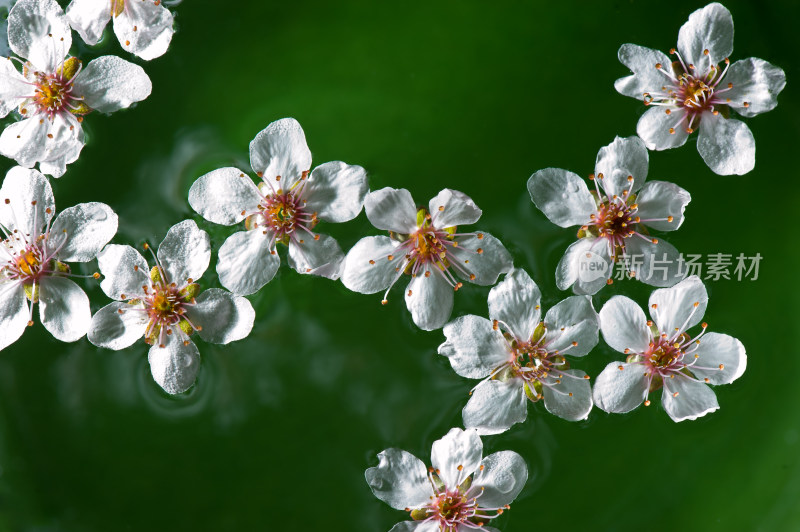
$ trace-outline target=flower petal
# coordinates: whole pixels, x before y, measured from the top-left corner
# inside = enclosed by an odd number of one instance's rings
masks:
[[[585,356],[598,344],[599,318],[592,305],[590,296],[569,296],[551,308],[547,313],[544,321],[547,333],[545,339],[549,352],[562,351],[571,356]],[[574,341],[578,345],[573,345]]]
[[[596,158],[595,173],[607,195],[611,196],[615,195],[622,196],[622,191],[631,188],[627,177],[631,176],[634,178],[632,192],[636,192],[645,182],[648,172],[649,157],[647,149],[642,139],[635,137],[622,138],[617,136],[612,143],[600,149]],[[602,173],[603,178],[599,178]]]
[[[540,305],[541,295],[539,288],[524,269],[515,268],[508,272],[503,281],[495,286],[490,290],[488,298],[489,316],[493,320],[498,320],[510,328],[510,332],[518,339],[525,341],[530,340],[541,318],[541,309]]]
[[[77,160],[85,144],[85,134],[75,116],[69,113],[65,113],[55,116],[51,122],[45,119],[44,123],[47,128],[44,143],[44,150],[38,159],[40,172],[57,178],[64,175],[67,165]]]
[[[718,65],[733,52],[733,35],[734,31],[732,17],[729,10],[719,3],[711,3],[701,9],[694,11],[689,17],[687,22],[680,28],[677,47],[686,65],[694,64],[694,71],[700,74],[706,74],[712,65]]]
[[[661,239],[654,239],[658,242],[635,237],[630,238],[626,246],[626,253],[629,259],[636,262],[630,264],[630,271],[635,272],[635,276],[638,280],[651,286],[666,287],[672,286],[685,277],[685,272],[681,272],[681,255],[676,248],[669,243]]]
[[[305,233],[295,241],[293,240],[289,243],[288,258],[289,265],[299,273],[319,276],[334,280],[340,278],[344,255],[337,241],[328,235],[318,234],[314,237]]]
[[[387,289],[395,278],[399,275],[397,268],[401,266],[400,259],[394,260],[398,244],[389,238],[384,236],[363,237],[347,254],[343,262],[341,279],[344,286],[353,291],[364,294],[371,294]],[[390,255],[393,259],[389,260]]]
[[[142,67],[115,56],[101,56],[89,62],[87,66],[75,77],[73,88],[76,94],[84,97],[84,102],[91,108],[104,113],[110,113],[129,106],[133,103],[146,99],[152,91],[152,83]]]
[[[507,273],[513,266],[513,260],[510,254],[498,239],[487,233],[477,232],[467,236],[456,237],[457,247],[452,248],[448,255],[461,265],[461,269],[454,269],[464,279],[481,286],[490,286],[495,284],[500,274]],[[467,275],[461,271],[466,269]]]
[[[43,158],[45,151],[46,141],[49,125],[47,120],[42,122],[37,118],[29,118],[8,125],[0,135],[0,154],[14,160],[21,166],[30,168]]]
[[[551,222],[561,227],[568,227],[587,223],[591,216],[596,210],[596,204],[585,182],[576,174],[565,170],[554,168],[548,168],[535,172],[528,180],[527,187],[533,203],[540,209]]]
[[[256,136],[250,144],[250,158],[252,168],[277,191],[279,189],[288,190],[302,177],[303,173],[310,170],[312,158],[301,126],[294,118],[285,118],[273,122],[260,132]]]
[[[437,271],[437,266],[427,266],[412,278],[407,287],[405,295],[406,304],[414,322],[419,328],[430,331],[441,328],[448,320],[452,312],[454,297],[454,289],[443,277],[441,271]],[[430,270],[430,277],[424,274]]]
[[[201,277],[209,265],[210,259],[210,239],[208,234],[199,228],[193,220],[185,220],[172,226],[158,248],[157,256],[161,265],[166,271],[169,282],[175,282],[182,286],[189,279],[195,281]]]
[[[526,484],[528,477],[528,471],[526,462],[519,454],[513,451],[501,451],[487,456],[480,464],[484,467],[476,476],[473,482],[474,486],[483,487],[483,492],[479,499],[479,506],[483,508],[501,508],[513,502]]]
[[[101,288],[108,297],[117,300],[131,299],[144,297],[143,285],[149,287],[151,283],[149,274],[150,270],[145,260],[138,251],[130,246],[110,244],[97,254],[98,266],[104,277],[100,284]]]
[[[482,442],[476,430],[453,428],[443,437],[432,444],[431,459],[433,468],[437,470],[440,478],[448,489],[453,489],[460,485],[467,477],[478,469],[481,461],[483,449]]]
[[[177,394],[185,392],[194,384],[200,365],[200,356],[198,348],[191,340],[185,342],[175,334],[165,336],[165,346],[154,345],[149,349],[148,358],[152,375],[155,381],[169,394]]]
[[[9,170],[0,189],[0,224],[11,230],[17,229],[21,232],[33,235],[38,235],[52,217],[55,210],[54,198],[51,186],[46,178],[36,170],[16,166]]]
[[[647,149],[660,151],[681,146],[685,143],[689,135],[687,129],[686,112],[678,108],[666,108],[662,106],[655,106],[648,109],[640,118],[637,124],[637,134],[645,143]]]
[[[413,233],[417,228],[417,210],[410,192],[405,189],[396,189],[387,187],[382,189],[368,193],[365,198],[364,206],[367,217],[374,227],[403,234]]]
[[[107,24],[111,18],[111,10],[107,2],[99,2],[96,0],[72,0],[66,9],[66,16],[72,28],[79,33],[82,40],[87,44],[91,46],[95,45],[100,39]]]
[[[390,448],[378,453],[379,464],[366,470],[365,478],[375,496],[397,510],[417,507],[426,504],[433,492],[428,477],[427,469],[422,461],[406,451],[394,448]]]
[[[599,313],[600,326],[605,342],[616,351],[627,354],[626,350],[635,353],[641,353],[647,350],[651,338],[651,334],[647,325],[647,319],[641,308],[632,300],[624,296],[614,296],[603,306]]]
[[[662,231],[670,231],[678,229],[683,224],[685,208],[691,200],[689,192],[672,183],[661,181],[650,181],[645,184],[637,195],[636,200],[638,207],[638,215],[648,227]],[[667,221],[671,215],[673,221]]]
[[[645,93],[658,91],[668,77],[654,66],[660,64],[669,71],[672,63],[668,56],[660,51],[633,44],[623,44],[618,51],[618,60],[632,71],[633,75],[617,79],[614,85],[616,90],[623,95],[643,100]]]
[[[710,383],[715,385],[731,383],[742,375],[746,369],[747,359],[744,346],[739,340],[728,335],[717,333],[708,333],[703,336],[695,353],[698,357],[694,364],[688,369],[700,379],[708,378]],[[712,369],[699,369],[703,367]]]
[[[5,348],[20,338],[26,329],[29,319],[29,310],[27,305],[25,292],[21,284],[7,281],[5,282],[0,282],[0,350]]]
[[[225,344],[248,337],[254,324],[255,313],[251,304],[246,298],[234,295],[225,290],[210,288],[197,296],[195,305],[188,308],[187,315],[193,324],[201,327],[198,333],[204,341],[219,344]]]
[[[595,380],[593,394],[594,402],[597,407],[606,412],[613,413],[626,413],[636,408],[644,401],[646,392],[648,388],[648,382],[645,376],[646,369],[642,365],[619,362],[610,362]]]
[[[324,221],[339,223],[348,221],[356,217],[361,211],[368,188],[366,170],[360,166],[347,164],[339,161],[325,163],[315,168],[311,173],[303,195],[306,202],[306,209],[312,212],[316,212],[319,218]]]
[[[695,381],[681,373],[677,373],[677,378],[665,379],[662,396],[662,404],[668,415],[676,422],[688,419],[694,420],[720,408],[716,396],[709,386]]]
[[[149,60],[161,56],[167,51],[174,32],[173,25],[173,15],[161,2],[147,1],[140,2],[126,1],[124,11],[114,18],[113,30],[125,50],[145,60]]]
[[[92,202],[79,204],[66,209],[59,214],[52,225],[47,243],[48,247],[54,249],[61,246],[57,254],[58,259],[64,262],[87,262],[95,258],[100,251],[111,239],[117,233],[118,219],[116,214],[110,207],[103,203]]]
[[[573,242],[567,249],[557,265],[555,274],[557,287],[562,290],[567,290],[571,285],[575,294],[592,295],[605,286],[613,271],[611,260],[608,251],[608,245],[605,239],[586,237]]]
[[[448,358],[455,372],[463,377],[476,379],[485,377],[500,366],[509,361],[510,355],[501,331],[494,330],[490,321],[474,315],[468,315],[457,318],[445,325],[442,332],[447,340],[438,347],[438,353]]]
[[[257,187],[245,173],[235,167],[227,167],[215,170],[200,177],[192,185],[189,192],[188,199],[191,207],[206,220],[218,224],[229,226],[240,222],[245,219],[247,212],[252,212],[256,210],[261,200],[261,195]]]
[[[724,118],[721,114],[716,116],[710,113],[704,113],[700,125],[700,131],[697,143],[698,152],[711,170],[719,175],[744,175],[753,169],[755,165],[755,142],[752,132],[745,123],[738,120]]]
[[[524,392],[521,379],[514,378],[504,381],[490,379],[482,381],[472,390],[469,400],[462,411],[463,422],[465,427],[469,429],[476,429],[480,435],[488,435],[499,434],[507,430],[516,423],[525,421],[527,414],[527,399]]]
[[[62,8],[53,0],[19,0],[10,11],[8,17],[8,37],[10,48],[16,54],[28,60],[39,70],[53,72],[71,47],[71,30]]]
[[[26,79],[17,70],[14,63],[8,57],[0,57],[0,118],[4,117],[17,108],[24,100],[26,96],[30,96],[34,94],[34,90]]]
[[[39,288],[39,307],[40,319],[44,326],[55,338],[65,342],[73,342],[78,340],[88,332],[92,317],[88,298],[84,291],[74,282],[66,278],[54,276],[48,276],[40,279]]]
[[[470,197],[459,191],[448,189],[444,189],[429,201],[429,212],[432,217],[431,222],[432,226],[440,229],[444,229],[461,225],[468,225],[477,222],[481,216],[482,212]]]
[[[573,376],[563,376],[557,379],[554,375],[547,379],[547,383],[543,387],[542,393],[544,398],[545,408],[551,413],[566,420],[575,421],[587,419],[593,405],[591,386],[588,379],[585,379],[586,373],[582,371],[573,369],[559,372],[559,375],[564,374]]]
[[[698,276],[694,275],[683,280],[672,287],[654,290],[649,299],[650,313],[659,331],[672,336],[683,332],[701,322],[708,304],[708,296],[706,288]]]
[[[732,63],[725,77],[725,82],[732,83],[732,88],[725,93],[723,97],[731,99],[729,105],[746,118],[774,109],[777,105],[777,96],[783,89],[786,83],[785,74],[783,70],[761,59],[755,58],[749,58]]]
[[[219,256],[216,268],[221,285],[237,295],[247,295],[255,293],[272,280],[280,265],[280,259],[276,251],[269,247],[270,237],[260,230],[254,230],[237,232],[228,237],[219,250]]]
[[[439,532],[439,526],[437,522],[433,521],[402,521],[393,526],[389,532]]]
[[[87,337],[90,342],[97,346],[115,350],[125,349],[144,336],[148,325],[148,317],[142,304],[133,305],[123,302],[112,302],[99,310],[92,318]]]

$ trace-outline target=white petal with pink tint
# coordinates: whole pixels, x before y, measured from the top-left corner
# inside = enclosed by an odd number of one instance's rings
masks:
[[[415,231],[417,227],[417,210],[410,192],[405,189],[395,189],[388,187],[366,194],[364,204],[366,215],[372,225],[379,229],[406,234]]]

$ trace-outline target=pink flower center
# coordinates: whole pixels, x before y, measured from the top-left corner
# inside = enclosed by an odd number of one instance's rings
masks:
[[[150,274],[151,286],[143,285],[144,297],[141,301],[143,308],[133,309],[146,314],[148,323],[144,336],[146,343],[153,345],[158,344],[161,348],[165,347],[166,336],[176,334],[181,337],[186,346],[190,342],[189,337],[194,331],[198,331],[203,328],[194,324],[186,315],[187,310],[195,304],[195,296],[199,290],[199,285],[188,279],[186,285],[180,287],[174,282],[170,282],[165,269],[161,265],[154,253],[152,254],[156,264],[151,270]],[[138,298],[129,302],[133,304],[139,303]],[[149,246],[145,244],[145,250],[153,251]],[[127,297],[122,295],[124,301]]]
[[[287,244],[291,241],[302,244],[306,238],[312,238],[319,241],[320,236],[312,231],[318,222],[317,214],[307,209],[306,205],[307,201],[303,197],[308,172],[304,172],[301,180],[288,191],[284,191],[280,188],[275,189],[269,181],[262,182],[259,186],[259,190],[262,194],[262,198],[256,210],[250,213],[242,212],[246,215],[245,226],[248,230],[259,228],[267,234],[271,235],[270,247],[274,249],[275,242]]]
[[[39,112],[45,114],[52,119],[54,116],[63,112],[67,112],[73,107],[69,104],[73,99],[71,95],[72,85],[72,81],[59,73],[54,74],[37,74],[35,85],[35,94],[33,98],[34,102],[37,107]]]
[[[655,64],[655,68],[665,76],[664,85],[658,90],[644,94],[644,105],[666,106],[665,112],[668,116],[675,110],[681,113],[678,125],[685,128],[687,133],[692,133],[698,126],[703,113],[710,112],[716,115],[730,103],[730,99],[719,96],[733,88],[733,84],[729,83],[723,89],[719,86],[730,64],[728,57],[724,60],[725,68],[721,69],[719,65],[712,65],[705,74],[699,73],[693,64],[686,64],[681,55],[673,48],[669,54],[676,55],[678,60],[669,65]],[[675,135],[675,128],[670,126],[669,133]],[[709,54],[709,50],[704,50],[705,56]],[[743,102],[745,108],[750,104]]]
[[[472,529],[479,529],[491,520],[496,518],[509,508],[508,505],[498,508],[488,508],[480,506],[479,500],[485,488],[473,485],[473,475],[466,475],[462,466],[458,466],[459,476],[456,488],[448,489],[441,480],[438,470],[429,469],[428,478],[434,493],[429,503],[416,509],[406,509],[410,512],[412,519],[419,521],[432,521],[438,524],[440,532],[457,532],[465,528]],[[481,464],[480,471],[485,468]]]
[[[6,266],[9,278],[19,280],[26,284],[31,284],[36,281],[44,274],[49,273],[49,265],[45,260],[45,254],[43,250],[37,246],[33,245],[28,245],[15,256]]]

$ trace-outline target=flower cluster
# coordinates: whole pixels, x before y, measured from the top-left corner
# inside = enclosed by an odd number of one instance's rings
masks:
[[[447,188],[420,207],[405,188],[370,190],[365,168],[335,160],[313,168],[303,127],[291,117],[277,120],[258,133],[250,145],[250,163],[259,183],[237,167],[220,168],[197,178],[188,194],[189,205],[206,221],[224,226],[244,225],[219,247],[216,272],[223,289],[200,287],[212,254],[209,235],[191,219],[173,225],[155,252],[146,244],[151,264],[132,246],[109,243],[117,232],[117,215],[104,203],[81,203],[56,215],[52,189],[44,174],[60,178],[85,145],[81,121],[92,111],[111,113],[147,98],[153,86],[143,68],[115,56],[102,56],[85,64],[70,53],[74,28],[89,46],[98,43],[109,20],[123,48],[147,61],[165,53],[173,36],[173,14],[157,0],[72,0],[65,13],[55,0],[19,0],[8,15],[8,42],[14,58],[0,58],[0,119],[15,111],[19,119],[0,133],[0,153],[19,163],[5,176],[0,193],[0,350],[16,341],[33,322],[33,306],[39,304],[39,320],[54,337],[68,343],[86,336],[97,347],[121,351],[143,337],[153,378],[168,394],[183,394],[195,384],[201,361],[195,338],[221,345],[246,338],[254,326],[255,312],[248,298],[274,279],[281,262],[278,250],[285,246],[288,265],[298,273],[341,281],[348,290],[364,294],[383,292],[382,304],[395,284],[406,277],[405,302],[415,326],[428,331],[441,329],[445,339],[438,349],[460,376],[479,380],[461,413],[466,430],[455,428],[433,444],[430,469],[408,452],[392,448],[379,453],[379,465],[366,470],[366,480],[376,497],[411,516],[391,531],[462,532],[472,529],[497,530],[489,526],[520,493],[528,477],[526,462],[516,452],[504,451],[483,458],[482,435],[500,434],[526,419],[530,401],[566,421],[586,420],[595,405],[607,413],[625,413],[650,402],[649,394],[661,388],[663,409],[675,422],[697,418],[720,408],[710,385],[728,384],[744,374],[747,359],[742,342],[726,334],[706,333],[707,290],[700,279],[680,270],[679,252],[655,233],[678,230],[692,196],[671,182],[648,180],[649,151],[681,146],[699,128],[698,150],[709,167],[718,174],[745,174],[755,166],[755,147],[751,131],[730,112],[748,117],[773,109],[786,80],[782,70],[758,58],[731,63],[733,24],[729,11],[716,2],[692,14],[680,31],[674,60],[659,52],[626,43],[618,57],[634,74],[616,81],[617,90],[652,107],[638,120],[637,137],[617,138],[598,152],[591,186],[573,172],[549,167],[534,173],[526,184],[533,202],[556,226],[577,228],[577,240],[568,247],[554,273],[557,288],[575,292],[543,312],[541,290],[526,271],[513,267],[512,256],[499,240],[487,232],[463,228],[477,223],[483,212],[467,194]],[[656,288],[649,297],[650,321],[633,299],[614,295],[597,313],[592,297],[610,283],[614,265],[624,267],[628,275]],[[374,228],[387,234],[365,236],[345,253],[335,238],[317,231],[318,223],[347,223],[363,209]],[[452,320],[455,296],[465,282],[488,288],[488,318],[464,314]],[[607,365],[592,387],[590,375],[570,365],[596,348],[601,333],[606,344],[627,357]],[[73,278],[101,278],[100,288],[112,301],[92,316],[88,297]],[[96,260],[100,273],[76,274],[70,264]],[[643,257],[636,268],[629,257]]]
[[[31,169],[37,162],[42,173],[58,177],[65,173],[66,165],[77,160],[85,142],[81,123],[86,115],[93,111],[111,113],[148,97],[152,88],[150,79],[141,67],[115,56],[103,56],[89,62],[85,67],[79,58],[68,55],[72,40],[69,23],[61,7],[53,0],[20,0],[9,12],[8,29],[9,46],[18,58],[0,58],[0,117],[4,117],[15,108],[21,120],[5,128],[0,137],[0,154],[15,160],[20,165]],[[21,65],[21,73],[15,65],[15,61]]]

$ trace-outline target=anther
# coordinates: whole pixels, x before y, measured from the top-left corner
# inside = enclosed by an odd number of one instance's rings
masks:
[[[481,248],[477,248],[476,252],[479,254],[482,254],[483,253],[483,249]]]
[[[722,370],[724,369],[724,364],[719,364],[719,369]]]
[[[668,222],[670,223],[674,221],[674,217],[672,216],[668,216],[667,219]]]
[[[375,261],[371,259],[370,258],[369,263],[370,265],[374,265],[375,263]]]
[[[679,394],[679,392],[675,392],[671,395],[674,397],[677,397]]]
[[[620,365],[619,367],[618,365],[618,368],[620,371],[624,370],[624,366]]]

